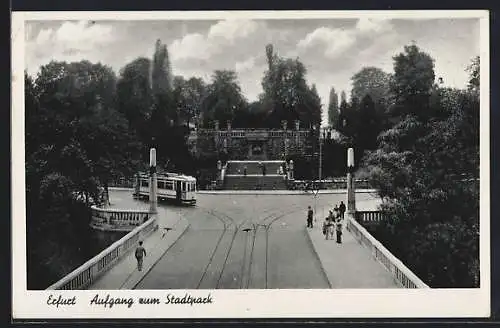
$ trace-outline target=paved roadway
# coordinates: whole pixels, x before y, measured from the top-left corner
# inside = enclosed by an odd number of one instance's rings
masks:
[[[161,258],[139,283],[135,289],[222,289],[247,288],[256,289],[271,288],[328,288],[328,281],[305,230],[307,205],[315,206],[313,195],[233,195],[199,194],[196,207],[181,207],[163,203],[159,204],[160,215],[184,215],[191,225],[184,234]],[[147,203],[134,201],[128,193],[111,191],[111,200],[114,206],[121,208],[147,208]],[[345,201],[345,194],[317,195],[316,206],[320,208]],[[377,202],[373,194],[357,194],[357,206],[366,210],[375,208]],[[318,214],[318,225],[327,214],[321,210]]]

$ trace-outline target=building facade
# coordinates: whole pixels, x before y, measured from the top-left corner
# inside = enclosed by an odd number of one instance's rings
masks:
[[[226,129],[219,129],[219,122],[215,122],[215,129],[200,129],[192,131],[189,137],[190,150],[194,153],[200,155],[208,155],[216,153],[224,154],[227,159],[232,160],[281,160],[296,154],[306,154],[312,152],[314,147],[314,140],[318,140],[313,130],[305,129],[300,129],[300,123],[296,120],[294,129],[288,129],[287,122],[283,122],[282,129],[278,130],[258,129],[231,129],[231,122],[226,122]]]

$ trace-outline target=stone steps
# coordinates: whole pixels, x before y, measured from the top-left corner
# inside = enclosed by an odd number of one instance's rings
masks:
[[[285,181],[284,176],[280,175],[268,175],[264,176],[260,175],[249,175],[245,176],[241,175],[235,175],[231,176],[226,176],[224,182],[223,189],[234,190],[285,190],[287,189]]]
[[[245,166],[247,168],[246,175],[262,175],[262,167],[258,164],[261,163],[266,166],[266,174],[274,175],[272,174],[278,174],[279,167],[285,162],[279,161],[237,161],[239,162],[233,161],[227,161],[227,168],[225,173],[231,175],[243,175]]]

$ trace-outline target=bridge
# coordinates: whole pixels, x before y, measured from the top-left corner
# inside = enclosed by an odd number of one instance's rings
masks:
[[[86,263],[53,285],[49,289],[247,289],[285,288],[429,288],[368,232],[358,221],[372,222],[381,219],[376,209],[379,201],[373,190],[356,190],[356,217],[346,215],[342,244],[338,244],[333,240],[325,240],[321,230],[321,224],[329,209],[342,201],[346,202],[346,189],[322,191],[315,196],[299,191],[282,190],[270,191],[198,191],[198,202],[196,207],[182,207],[159,202],[157,213],[148,217],[149,203],[132,198],[133,188],[110,189],[110,208],[94,209],[93,216],[103,224],[116,224],[127,227],[130,232]],[[143,240],[147,254],[142,271],[138,271],[133,251],[139,240]],[[306,229],[306,206],[316,207],[316,220],[312,229]]]

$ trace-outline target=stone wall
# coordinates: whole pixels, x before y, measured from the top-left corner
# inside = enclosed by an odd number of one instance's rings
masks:
[[[303,154],[306,150],[307,140],[310,134],[310,130],[267,130],[241,129],[237,130],[201,130],[193,131],[189,138],[192,152],[201,155],[205,155],[217,153],[226,153],[229,160],[243,160],[251,158],[249,149],[254,145],[263,145],[263,151],[267,160],[276,160],[283,159],[283,155]]]

